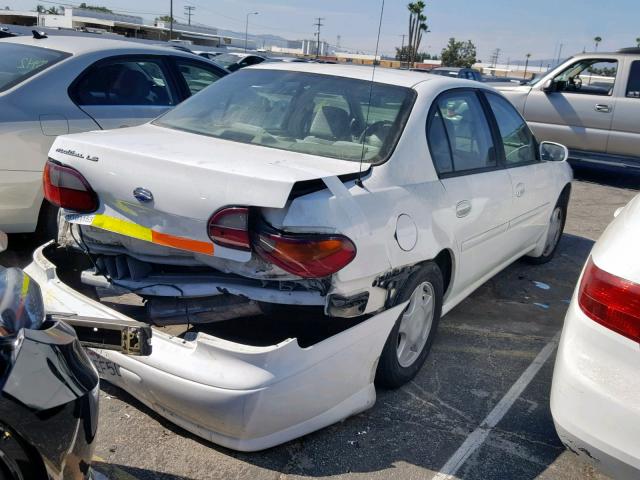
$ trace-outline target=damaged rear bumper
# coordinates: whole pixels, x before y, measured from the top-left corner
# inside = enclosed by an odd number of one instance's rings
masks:
[[[158,330],[153,333],[153,353],[147,357],[130,357],[117,352],[95,349],[92,354],[102,378],[122,388],[159,414],[196,435],[223,446],[240,451],[257,451],[274,446],[322,428],[371,407],[375,401],[374,377],[378,359],[388,336],[405,303],[370,318],[344,331],[306,348],[301,348],[294,337],[271,346],[259,347],[233,342],[202,333],[179,338]],[[71,314],[122,321],[134,321],[121,313],[89,298],[68,286],[58,278],[55,265],[48,260],[41,247],[34,252],[33,262],[25,270],[40,284],[48,313]]]

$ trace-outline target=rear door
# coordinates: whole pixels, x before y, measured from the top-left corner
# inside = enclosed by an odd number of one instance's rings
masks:
[[[524,116],[540,141],[546,140],[561,143],[573,150],[605,153],[612,123],[615,104],[614,89],[616,84],[619,65],[615,58],[597,58],[578,59],[564,69],[553,78],[554,91],[545,92],[542,85],[538,84],[531,91],[526,101]]]
[[[456,273],[458,288],[463,289],[469,287],[500,265],[508,258],[504,245],[511,202],[511,182],[508,174],[500,163],[489,124],[477,91],[467,88],[450,90],[440,95],[431,109],[427,129],[429,147],[434,164],[446,192],[449,215],[460,255]]]
[[[511,255],[516,255],[531,246],[535,245],[539,237],[544,233],[549,221],[550,209],[557,199],[553,198],[555,194],[555,186],[552,175],[551,163],[540,161],[536,140],[525,121],[513,106],[504,98],[496,93],[485,91],[483,93],[495,121],[498,147],[498,154],[503,160],[511,182],[511,206],[509,218],[509,228],[506,238],[506,247]]]
[[[102,129],[111,129],[138,125],[153,119],[179,103],[180,96],[171,77],[169,68],[164,58],[160,56],[128,56],[124,57],[115,57],[97,62],[80,75],[70,88],[70,96],[80,108],[94,119]]]
[[[621,91],[622,95],[617,99],[607,152],[609,154],[635,157],[635,161],[630,162],[636,167],[640,169],[640,57],[628,57],[626,61],[624,87]]]

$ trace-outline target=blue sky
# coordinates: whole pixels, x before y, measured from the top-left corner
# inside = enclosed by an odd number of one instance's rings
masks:
[[[502,48],[501,61],[522,59],[526,53],[531,53],[533,58],[552,58],[557,55],[559,43],[563,43],[563,56],[593,48],[593,39],[597,34],[604,39],[599,50],[611,50],[626,46],[633,46],[640,35],[640,2],[635,0],[433,0],[427,2],[426,14],[431,32],[423,38],[422,49],[438,54],[451,36],[464,40],[471,39],[478,48],[478,58],[487,61],[493,49]],[[192,1],[174,0],[174,15],[183,17],[184,4],[196,6],[194,21],[223,28],[244,31],[244,19],[247,12],[258,11],[259,15],[250,18],[250,32],[276,34],[290,39],[313,38],[314,17],[323,16],[322,38],[334,45],[339,34],[342,45],[365,51],[374,51],[381,1],[377,0],[196,0]],[[381,52],[390,53],[401,43],[401,34],[406,33],[408,26],[407,0],[386,0],[381,39]],[[138,13],[149,19],[168,11],[170,0],[91,0],[86,3],[106,6],[115,11]],[[0,0],[0,5],[18,9],[33,9],[38,0]]]

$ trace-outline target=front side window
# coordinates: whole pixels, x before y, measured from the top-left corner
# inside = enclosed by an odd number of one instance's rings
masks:
[[[32,76],[50,67],[56,63],[70,56],[70,54],[53,50],[10,43],[0,43],[0,92],[8,89],[22,82]]]
[[[429,145],[434,164],[440,175],[455,173],[466,173],[493,168],[497,166],[497,159],[490,129],[483,109],[476,93],[470,90],[458,90],[445,93],[439,96],[433,108],[430,120],[428,125]],[[445,141],[449,151],[449,158],[444,149]],[[442,140],[443,130],[439,123],[443,125],[446,136]],[[451,158],[451,168],[449,162]]]
[[[187,86],[192,96],[219,79],[221,77],[213,69],[204,67],[193,62],[185,61],[181,59],[176,59],[176,63],[179,71]]]
[[[415,97],[415,92],[408,88],[365,81],[356,79],[309,73],[260,69],[256,70],[243,70],[219,80],[193,99],[189,99],[170,112],[155,121],[155,125],[182,130],[232,141],[345,160],[378,163],[385,161],[391,154],[403,130]]]
[[[632,98],[640,98],[640,61],[632,61],[629,80],[627,86],[626,96]]]
[[[616,77],[618,69],[618,62],[614,60],[590,59],[585,59],[572,64],[553,79],[554,91],[561,92],[566,92],[591,95],[612,96]]]
[[[504,151],[506,166],[514,166],[531,163],[537,161],[537,150],[535,138],[524,120],[510,103],[505,99],[493,93],[487,93],[486,96],[491,109],[494,114],[502,140]]]
[[[92,66],[80,79],[73,88],[72,96],[78,105],[117,105],[140,106],[146,105],[161,106],[170,106],[176,103],[168,84],[164,71],[160,61],[149,59],[143,60],[117,60]]]

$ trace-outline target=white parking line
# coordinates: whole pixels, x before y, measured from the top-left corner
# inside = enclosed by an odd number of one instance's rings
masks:
[[[459,469],[470,456],[482,445],[493,428],[498,424],[552,354],[558,344],[561,332],[558,332],[553,338],[539,353],[533,361],[504,396],[476,429],[471,433],[460,447],[449,459],[432,480],[452,480]]]

